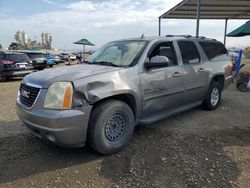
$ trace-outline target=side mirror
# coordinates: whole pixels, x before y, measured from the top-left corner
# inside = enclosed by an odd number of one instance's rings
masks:
[[[144,63],[145,68],[149,68],[147,69],[152,68],[161,67],[165,67],[169,66],[169,59],[167,57],[163,56],[155,56],[151,58],[150,61]]]

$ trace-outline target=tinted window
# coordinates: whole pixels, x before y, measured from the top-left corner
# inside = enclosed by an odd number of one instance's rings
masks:
[[[197,48],[195,44],[193,43],[195,42],[189,41],[179,41],[178,43],[181,53],[184,65],[185,64],[192,64],[199,63],[201,59],[200,60],[200,56]]]
[[[28,56],[33,59],[36,58],[44,58],[43,54],[37,53],[27,53]]]
[[[6,57],[7,60],[15,62],[26,62],[30,60],[28,56],[25,54],[7,54]]]
[[[222,43],[215,42],[211,42],[201,41],[203,42],[199,42],[207,57],[211,62],[214,58],[224,55],[226,55],[228,53],[226,49]]]

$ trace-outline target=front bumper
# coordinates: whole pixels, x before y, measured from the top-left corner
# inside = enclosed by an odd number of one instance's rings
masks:
[[[232,76],[227,76],[225,79],[224,84],[224,88],[222,89],[226,89],[232,82]]]
[[[47,67],[47,62],[45,63],[33,63],[34,70],[35,69],[43,69]]]
[[[24,124],[24,126],[30,130],[34,135],[59,145],[70,147],[77,147],[84,146],[86,140],[87,134],[87,130],[89,118],[92,107],[90,106],[84,107],[80,109],[64,110],[56,110],[38,109],[34,106],[30,109],[28,109],[21,104],[20,101],[17,101],[17,113],[19,117]]]
[[[1,72],[1,74],[2,74],[7,77],[13,77],[24,76],[33,72],[35,71],[32,69],[17,69],[15,70],[10,70]]]
[[[47,60],[47,65],[53,65],[55,61],[53,60]]]

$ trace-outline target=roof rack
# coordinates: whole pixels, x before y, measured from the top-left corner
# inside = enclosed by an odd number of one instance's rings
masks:
[[[216,39],[204,37],[205,36],[200,36],[195,38],[201,39],[205,39],[209,40],[218,41]]]
[[[191,38],[204,39],[210,40],[217,41],[216,39],[209,38],[202,36],[197,37],[190,35],[167,35],[164,37],[178,37]]]
[[[167,35],[164,37],[181,37],[190,38],[194,36],[189,35]]]

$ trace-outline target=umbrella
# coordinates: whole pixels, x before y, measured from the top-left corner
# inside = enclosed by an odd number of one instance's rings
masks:
[[[250,20],[238,28],[226,35],[229,37],[238,37],[250,35]]]
[[[83,50],[85,53],[85,45],[94,46],[95,46],[95,45],[86,39],[82,39],[73,43],[74,44],[78,44],[83,45]]]

